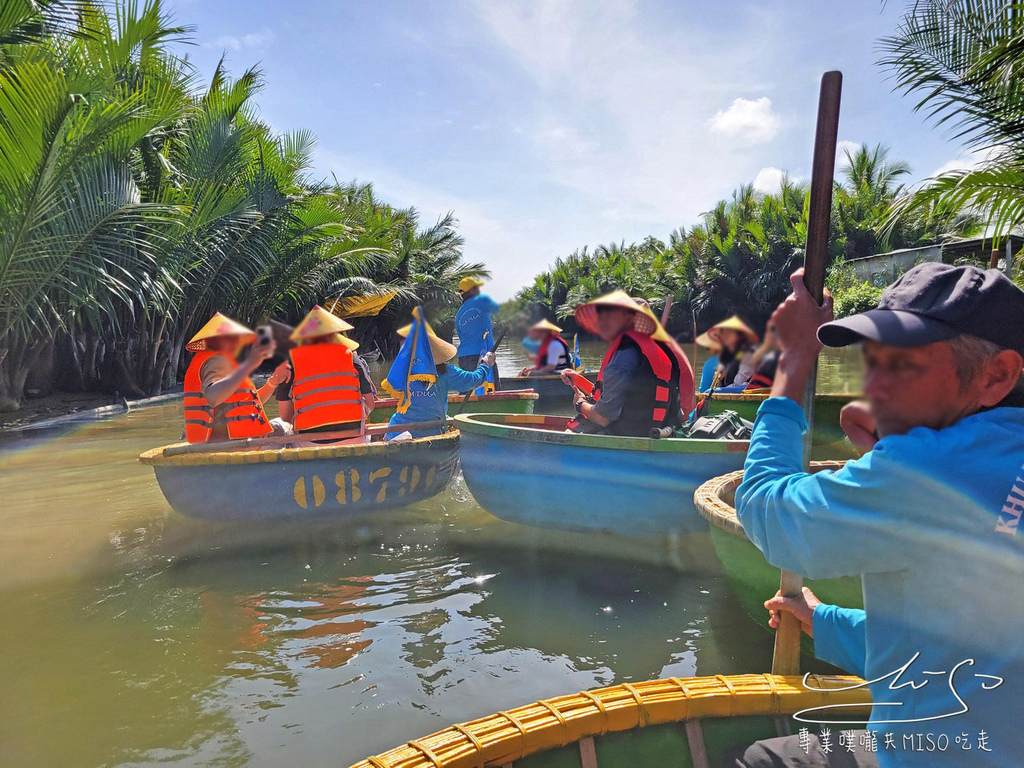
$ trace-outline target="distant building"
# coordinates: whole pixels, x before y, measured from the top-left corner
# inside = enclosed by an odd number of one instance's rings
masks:
[[[993,238],[971,238],[915,248],[903,249],[849,260],[845,263],[850,266],[859,279],[869,281],[878,286],[885,286],[916,264],[924,262],[961,263],[966,260],[982,266],[995,266],[1009,273],[1024,246],[1024,235],[1010,235],[1000,239],[998,250],[993,250]]]

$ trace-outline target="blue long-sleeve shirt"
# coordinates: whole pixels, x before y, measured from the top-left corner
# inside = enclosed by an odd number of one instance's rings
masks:
[[[719,359],[717,355],[712,355],[705,362],[702,368],[700,381],[698,390],[701,394],[709,390],[719,363]]]
[[[487,295],[479,294],[463,302],[456,315],[455,324],[459,339],[458,356],[465,356],[482,354],[490,350],[494,344],[491,316],[499,310],[500,305]]]
[[[396,412],[389,421],[390,425],[399,426],[405,424],[437,420],[446,418],[449,392],[464,392],[473,390],[487,380],[491,366],[481,363],[475,371],[467,371],[448,363],[445,373],[437,375],[437,381],[428,387],[426,383],[421,381],[412,381],[410,407],[404,414]],[[414,438],[440,434],[444,428],[437,428],[411,431]],[[385,439],[391,439],[404,430],[398,429],[385,435]]]
[[[1017,763],[1024,752],[1024,730],[1019,723],[1024,697],[1024,538],[1018,524],[1024,503],[1024,409],[998,408],[967,417],[945,430],[919,429],[881,439],[872,451],[838,471],[808,475],[801,470],[801,434],[807,426],[797,403],[785,398],[769,398],[759,410],[745,466],[745,480],[736,493],[737,512],[747,534],[773,565],[817,579],[862,574],[865,612],[820,606],[814,616],[816,654],[872,681],[873,714],[871,728],[880,734],[892,732],[899,746],[905,734],[946,734],[951,746],[947,751],[880,750],[881,766],[955,765],[1002,766]],[[982,730],[991,753],[978,748]],[[962,751],[963,739],[969,739],[972,751]],[[901,724],[891,720],[921,720]]]

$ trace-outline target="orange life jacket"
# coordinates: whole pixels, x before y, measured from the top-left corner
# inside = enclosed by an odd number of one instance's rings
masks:
[[[184,384],[184,418],[186,439],[191,443],[208,442],[214,427],[226,425],[228,436],[233,439],[264,436],[273,431],[253,382],[247,376],[236,391],[219,407],[218,419],[214,421],[214,407],[209,404],[202,392],[201,369],[205,362],[215,356],[220,355],[230,362],[232,370],[237,370],[238,364],[230,355],[215,351],[204,351],[196,353],[186,373]]]
[[[330,425],[361,422],[364,416],[359,380],[351,352],[341,344],[314,344],[295,347],[291,352],[293,371],[292,394],[295,412],[294,425],[296,431],[306,431]]]

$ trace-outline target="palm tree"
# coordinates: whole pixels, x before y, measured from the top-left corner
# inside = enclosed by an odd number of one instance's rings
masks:
[[[997,235],[1004,235],[1024,224],[1024,43],[1024,3],[983,0],[919,0],[910,4],[895,34],[880,41],[885,54],[880,64],[894,71],[897,89],[919,97],[915,107],[985,158],[974,168],[950,171],[939,175],[894,207],[889,220],[890,226],[908,213],[937,208],[944,212],[973,209]]]
[[[118,305],[144,295],[155,258],[152,233],[175,213],[168,208],[144,203],[128,162],[133,147],[153,132],[174,108],[174,96],[161,82],[144,80],[130,84],[118,81],[112,67],[90,66],[74,56],[94,43],[95,24],[84,25],[73,34],[31,45],[31,54],[15,55],[33,22],[13,23],[6,18],[5,66],[0,67],[0,222],[0,388],[0,401],[9,408],[22,398],[26,376],[58,331],[78,320],[114,316]],[[56,3],[47,3],[35,19],[48,30]]]
[[[395,209],[375,199],[370,185],[328,185],[309,178],[314,138],[306,131],[277,134],[255,116],[253,102],[263,77],[255,67],[232,80],[221,62],[205,90],[197,90],[195,68],[169,50],[188,30],[171,24],[158,0],[123,0],[111,6],[87,0],[13,0],[0,4],[0,407],[16,407],[35,361],[59,346],[59,374],[68,386],[142,395],[172,383],[181,373],[184,341],[217,309],[252,325],[271,314],[295,321],[314,303],[353,292],[395,292],[388,314],[374,321],[389,339],[415,303],[425,304],[440,320],[453,311],[460,277],[486,274],[481,264],[465,264],[453,215],[442,217],[433,227],[419,228],[415,211]]]

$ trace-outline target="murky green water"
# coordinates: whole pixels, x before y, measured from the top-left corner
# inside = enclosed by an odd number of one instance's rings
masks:
[[[631,541],[612,537],[553,535],[497,521],[476,505],[460,480],[436,498],[360,525],[311,529],[300,526],[214,526],[182,518],[167,508],[150,470],[135,461],[142,450],[173,441],[180,435],[180,407],[171,405],[0,445],[0,764],[12,766],[201,765],[343,765],[455,722],[568,691],[649,677],[767,670],[771,661],[770,637],[756,629],[729,593],[705,537],[686,542]],[[827,374],[846,381],[841,362],[828,365]],[[508,358],[506,371],[523,362]]]

